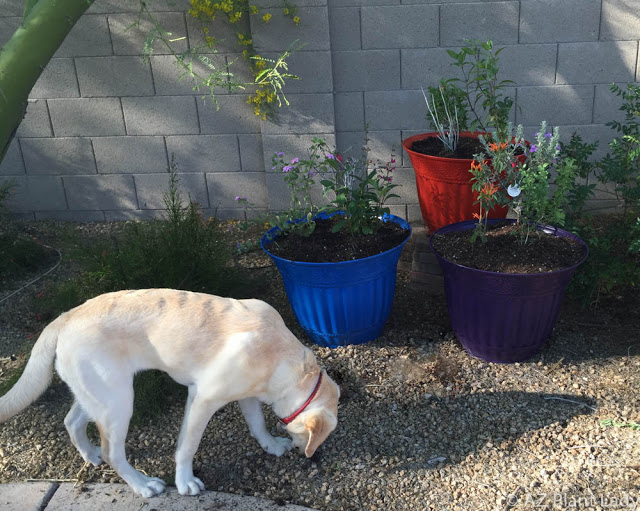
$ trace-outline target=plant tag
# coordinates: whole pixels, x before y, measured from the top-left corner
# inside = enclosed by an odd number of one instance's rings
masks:
[[[510,185],[507,190],[509,196],[513,197],[517,197],[521,193],[521,189],[519,188],[518,184],[513,184],[515,185]]]

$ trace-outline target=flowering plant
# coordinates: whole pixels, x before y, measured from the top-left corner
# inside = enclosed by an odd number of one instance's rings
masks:
[[[527,144],[524,139],[522,125],[517,126],[515,136],[510,122],[506,130],[507,139],[500,138],[497,142],[489,143],[481,136],[485,152],[475,156],[470,172],[472,173],[472,189],[478,193],[477,202],[480,206],[480,212],[473,215],[479,220],[471,238],[472,243],[479,237],[486,242],[487,220],[489,211],[499,205],[510,205],[517,216],[517,231],[523,244],[529,241],[531,230],[535,231],[538,224],[547,222],[560,226],[564,225],[565,216],[564,209],[578,172],[577,165],[573,159],[560,157],[559,132],[557,127],[551,132],[547,131],[547,123],[543,121],[533,144]]]
[[[333,226],[333,233],[346,228],[351,235],[372,234],[381,226],[380,216],[389,213],[389,208],[384,205],[387,200],[398,196],[391,192],[398,185],[392,184],[395,159],[382,166],[375,166],[367,159],[368,151],[366,147],[362,158],[345,157],[330,149],[324,140],[316,137],[312,140],[307,159],[296,157],[289,161],[284,159],[284,153],[280,152],[273,155],[273,170],[284,173],[284,179],[291,192],[289,210],[277,218],[276,223],[282,230],[294,228],[308,235],[312,233],[315,227],[314,219],[318,213],[339,214],[343,217]],[[311,194],[312,187],[316,182],[316,178],[323,188],[323,197],[329,202],[322,206],[314,203]]]

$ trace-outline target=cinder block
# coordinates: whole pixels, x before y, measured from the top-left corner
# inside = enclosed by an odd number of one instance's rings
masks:
[[[333,51],[358,50],[362,48],[361,39],[361,30],[360,9],[355,7],[347,8],[331,8],[329,11],[329,23],[331,47]]]
[[[35,219],[39,221],[42,220],[52,220],[68,222],[105,222],[105,214],[101,211],[71,211],[67,210],[65,211],[49,211],[35,212]]]
[[[138,26],[134,26],[138,19],[138,14],[132,13],[128,14],[113,14],[108,17],[114,55],[142,55],[145,42],[152,28],[151,22],[143,18]],[[166,32],[171,33],[170,39],[184,38],[171,43],[172,47],[178,55],[187,49],[187,34],[184,13],[176,13],[166,12],[157,14],[155,17]],[[156,41],[153,54],[169,54],[170,52],[165,46]]]
[[[602,0],[602,15],[600,33],[600,41],[607,41],[632,40],[637,40],[640,32],[640,3],[636,0]]]
[[[335,91],[340,92],[378,90],[395,90],[400,88],[400,55],[399,50],[360,50],[358,51],[343,51],[333,52],[332,57]]]
[[[274,212],[287,211],[290,207],[290,199],[291,195],[290,190],[286,185],[283,174],[280,173],[269,172],[265,174],[266,188],[268,195],[268,207],[269,211]],[[317,182],[311,189],[311,198],[315,204],[323,204],[327,202],[323,197],[323,187]],[[247,197],[253,202],[252,197]]]
[[[362,48],[367,49],[378,49],[428,47],[438,46],[439,7],[432,5],[413,5],[409,6],[399,5],[389,6],[363,7],[361,11],[362,37]]]
[[[237,137],[233,135],[224,135],[210,136],[200,135],[198,136],[174,136],[166,137],[167,151],[170,157],[174,155],[180,172],[196,172],[200,173],[211,172],[232,172],[241,170],[240,158]]]
[[[0,17],[0,47],[4,46],[11,38],[17,29],[20,25],[22,12],[20,12],[20,17]]]
[[[21,151],[18,139],[14,138],[9,147],[2,161],[0,161],[0,176],[25,175],[25,168]]]
[[[332,55],[335,60],[335,55],[328,51],[305,51],[303,50],[293,53],[287,60],[289,68],[289,72],[297,76],[299,79],[287,79],[283,90],[287,97],[291,94],[333,92],[334,86],[334,81],[332,73]],[[266,58],[276,59],[280,56],[276,53],[266,53],[262,55]],[[244,65],[239,62],[235,65]]]
[[[194,81],[192,77],[185,73],[184,69],[178,66],[175,58],[171,55],[159,55],[151,57],[151,63],[153,71],[153,79],[157,95],[206,95],[211,94],[207,86],[201,86],[196,90],[193,89],[199,82],[198,78]],[[206,64],[199,60],[192,61],[194,73],[205,80],[213,71]],[[202,55],[218,70],[226,74],[226,58],[221,55]],[[215,87],[215,94],[227,94],[228,90],[224,87]],[[225,83],[228,81],[226,77],[222,77]]]
[[[357,158],[364,154],[364,149],[365,143],[368,148],[368,152],[367,159],[377,165],[382,166],[393,159],[396,160],[392,165],[398,167],[400,163],[400,131],[377,131],[375,132],[369,132],[365,140],[365,132],[338,132],[336,135],[338,148],[345,156]]]
[[[29,138],[20,140],[27,174],[34,175],[73,175],[96,174],[96,169],[90,139],[86,138],[76,137],[72,138]]]
[[[536,43],[575,42],[594,41],[598,39],[600,19],[601,0],[566,0],[559,2],[552,0],[529,0],[521,3],[520,18],[520,43]]]
[[[250,3],[257,6],[262,10],[265,9],[278,8],[282,8],[283,4],[282,0],[254,0]],[[300,0],[295,3],[295,7],[322,6],[326,6],[328,2],[327,0]],[[328,1],[331,3],[331,0]]]
[[[529,126],[539,126],[541,120],[546,120],[551,126],[560,126],[566,124],[591,124],[594,92],[593,86],[587,85],[562,86],[548,87],[523,87],[518,89],[518,104],[522,110],[517,110],[517,123]]]
[[[427,48],[425,49],[405,49],[401,50],[401,65],[402,88],[409,89],[417,89],[424,88],[425,92],[429,86],[438,86],[442,78],[448,79],[453,78],[462,78],[462,72],[456,67],[452,65],[453,60],[446,52],[447,48]]]
[[[364,112],[364,94],[361,92],[351,92],[349,93],[336,93],[334,96],[335,122],[335,127],[336,131],[363,131],[365,127]]]
[[[31,137],[48,137],[52,136],[52,132],[47,105],[45,100],[28,100],[27,112],[18,129],[17,136],[22,138]]]
[[[615,95],[610,89],[610,85],[595,85],[595,96],[593,122],[597,124],[604,124],[614,120],[622,122],[625,119],[625,113],[619,109],[622,105],[622,101],[621,97]]]
[[[284,15],[280,10],[274,11],[272,19],[267,23],[253,19],[251,21],[251,27],[254,46],[259,53],[274,51],[280,52],[289,49],[294,40],[305,43],[304,51],[330,50],[329,24],[327,7],[321,7],[302,7],[297,9],[297,14],[301,20],[300,24],[296,26],[291,19]]]
[[[140,209],[148,209],[159,210],[165,208],[164,197],[168,190],[169,186],[169,173],[155,174],[135,175],[136,190]],[[209,207],[209,202],[205,180],[205,175],[202,173],[179,173],[177,176],[179,181],[177,185],[184,203],[195,202],[204,207]]]
[[[119,56],[113,57],[79,58],[75,59],[81,95],[85,97],[133,96],[143,96],[154,95],[154,88],[150,66],[137,56]]]
[[[495,45],[518,44],[518,25],[519,7],[520,1],[506,1],[504,2],[486,2],[459,4],[448,4],[440,6],[440,46],[456,46],[464,44],[466,39],[474,40],[479,39],[484,41],[491,39]]]
[[[140,4],[135,0],[102,0],[94,2],[87,12],[95,14],[98,13],[110,14],[117,13],[128,13],[126,12],[137,13],[140,9]],[[191,6],[189,0],[154,0],[151,2],[145,3],[146,7],[152,12],[161,12],[165,11],[174,12],[186,12]]]
[[[72,98],[80,96],[73,59],[67,58],[54,58],[49,61],[37,82],[30,93],[30,98]],[[112,76],[109,80],[113,80]]]
[[[282,108],[277,111],[277,117],[273,120],[261,121],[261,130],[263,134],[323,133],[334,131],[335,122],[334,113],[333,98],[332,94],[293,94],[286,96],[290,104],[286,108]]]
[[[442,276],[432,275],[420,272],[411,271],[409,275],[409,287],[414,290],[424,292],[431,295],[440,296],[445,295],[444,286],[444,279]]]
[[[635,69],[638,53],[638,46],[637,41],[618,41],[610,42],[565,43],[559,45],[558,55],[557,78],[556,83],[561,84],[573,84],[627,82],[632,82],[635,78]]]
[[[531,44],[523,45],[507,45],[499,55],[499,67],[498,80],[512,80],[517,86],[550,85],[555,84],[556,72],[557,44]]]
[[[399,185],[391,191],[400,197],[389,199],[389,204],[403,204],[412,203],[418,200],[417,197],[417,191],[415,177],[410,169],[397,168],[391,175],[394,184]]]
[[[264,160],[264,156],[262,138],[260,135],[238,135],[238,140],[239,140],[241,167],[243,171],[255,172],[257,171],[265,171]]]
[[[169,135],[198,134],[199,130],[196,106],[196,99],[192,97],[168,96],[158,96],[154,97],[140,97],[122,98],[122,106],[128,135]]]
[[[428,124],[425,117],[427,112],[421,90],[399,90],[397,91],[366,91],[364,97],[366,122],[371,130],[396,130],[413,129],[426,131]]]
[[[69,34],[56,52],[54,57],[106,56],[112,54],[112,48],[106,16],[102,15],[94,15],[84,14],[77,22]]]
[[[275,153],[283,152],[285,161],[290,160],[296,157],[305,158],[308,154],[308,150],[312,143],[312,138],[317,137],[322,138],[330,148],[334,148],[336,144],[336,136],[332,133],[326,133],[311,135],[263,135],[262,140],[264,152],[264,164],[268,174],[270,173],[273,165],[272,158]]]
[[[616,132],[609,127],[602,124],[581,125],[569,124],[560,127],[560,140],[564,143],[569,141],[572,133],[576,132],[581,136],[584,142],[592,143],[598,141],[598,147],[592,158],[597,159],[603,158],[609,150],[608,144],[616,136]]]
[[[403,204],[390,204],[386,206],[390,209],[390,214],[394,215],[406,220],[406,206]]]
[[[23,3],[15,0],[0,0],[0,17],[5,17],[22,16],[24,7]]]
[[[52,176],[18,176],[14,178],[16,186],[13,193],[7,201],[7,205],[10,210],[19,212],[32,211],[54,211],[67,209],[67,203],[61,178]]]
[[[382,5],[386,6],[393,5],[397,5],[401,3],[401,0],[328,0],[328,3],[331,8],[338,7],[361,6],[367,6]]]
[[[162,137],[131,136],[127,137],[101,137],[92,139],[98,174],[133,174],[166,172],[168,164],[164,142]]]
[[[246,197],[250,203],[253,203],[256,207],[263,208],[268,205],[267,188],[265,184],[265,173],[261,172],[254,173],[248,172],[241,173],[217,173],[207,174],[206,178],[209,195],[212,208],[230,208],[237,207],[238,203],[234,200],[236,196]]]
[[[48,100],[49,109],[54,133],[56,137],[93,136],[125,135],[125,130],[119,98],[78,98],[76,99],[56,99]]]
[[[198,99],[197,106],[200,124],[200,129],[202,134],[225,134],[234,133],[238,134],[255,133],[260,133],[260,119],[255,115],[251,106],[247,104],[248,95],[229,95],[220,99],[216,107],[208,97],[204,100]]]
[[[94,176],[63,176],[63,181],[70,210],[88,211],[93,210],[123,210],[138,209],[134,179],[132,175],[98,175]]]
[[[195,18],[187,13],[186,19],[189,43],[191,48],[201,48],[201,53],[210,53],[212,50],[207,46],[206,37],[212,37],[216,40],[214,48],[218,53],[241,53],[245,46],[240,45],[238,39],[238,34],[251,35],[250,21],[247,14],[244,14],[242,19],[236,23],[230,24],[224,15],[217,17],[213,22],[204,22]],[[205,28],[209,33],[203,32]]]
[[[419,204],[407,204],[407,220],[412,223],[423,223],[423,220]]]

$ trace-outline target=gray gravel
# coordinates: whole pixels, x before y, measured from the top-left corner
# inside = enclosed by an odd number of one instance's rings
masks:
[[[210,489],[256,496],[323,509],[462,509],[559,509],[612,509],[612,499],[640,499],[640,430],[601,426],[600,419],[640,422],[640,337],[636,315],[604,323],[598,311],[584,313],[574,307],[566,307],[549,342],[540,355],[525,363],[510,365],[489,364],[466,355],[449,329],[444,298],[427,296],[406,286],[406,274],[400,274],[394,311],[383,336],[372,344],[337,349],[313,348],[319,360],[342,388],[338,428],[310,461],[293,452],[277,459],[264,453],[249,435],[236,404],[228,405],[212,418],[195,459],[196,473]],[[38,402],[0,427],[0,483],[42,479],[114,482],[120,480],[109,467],[87,467],[70,443],[62,421],[72,401],[67,388],[57,380]],[[173,458],[184,403],[167,403],[166,412],[154,421],[129,430],[128,453],[133,464],[149,474],[173,480]],[[22,353],[42,325],[34,320],[29,298],[39,291],[36,287],[0,309],[0,384],[25,357]],[[261,297],[279,309],[295,334],[300,335],[274,268],[257,269],[272,284]],[[268,412],[268,424],[275,426],[275,417]],[[72,269],[62,267],[59,279]]]

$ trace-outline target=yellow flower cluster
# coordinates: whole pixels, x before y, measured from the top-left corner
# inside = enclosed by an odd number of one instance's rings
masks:
[[[258,6],[250,4],[250,0],[190,0],[191,6],[189,14],[195,18],[209,22],[215,20],[218,14],[225,14],[230,23],[236,23],[242,19],[244,14],[259,15],[260,11]],[[274,102],[277,98],[276,93],[269,88],[269,84],[261,84],[254,94],[250,96],[247,102],[253,105],[255,114],[265,120],[272,111]],[[265,61],[251,59],[255,54],[251,37],[241,33],[237,33],[237,39],[239,46],[244,47],[242,51],[243,59],[248,62],[251,69],[256,77],[268,66]],[[296,15],[296,7],[287,3],[283,13],[291,19],[295,25],[300,25],[300,17]],[[209,34],[209,28],[205,27],[203,29],[207,46],[213,48],[217,43],[217,39]],[[268,23],[273,17],[272,13],[264,12],[261,16],[263,22]]]
[[[254,105],[254,114],[266,121],[268,115],[272,112],[273,104],[276,99],[276,96],[274,92],[268,89],[268,84],[263,84],[254,94],[249,96],[247,103]]]

